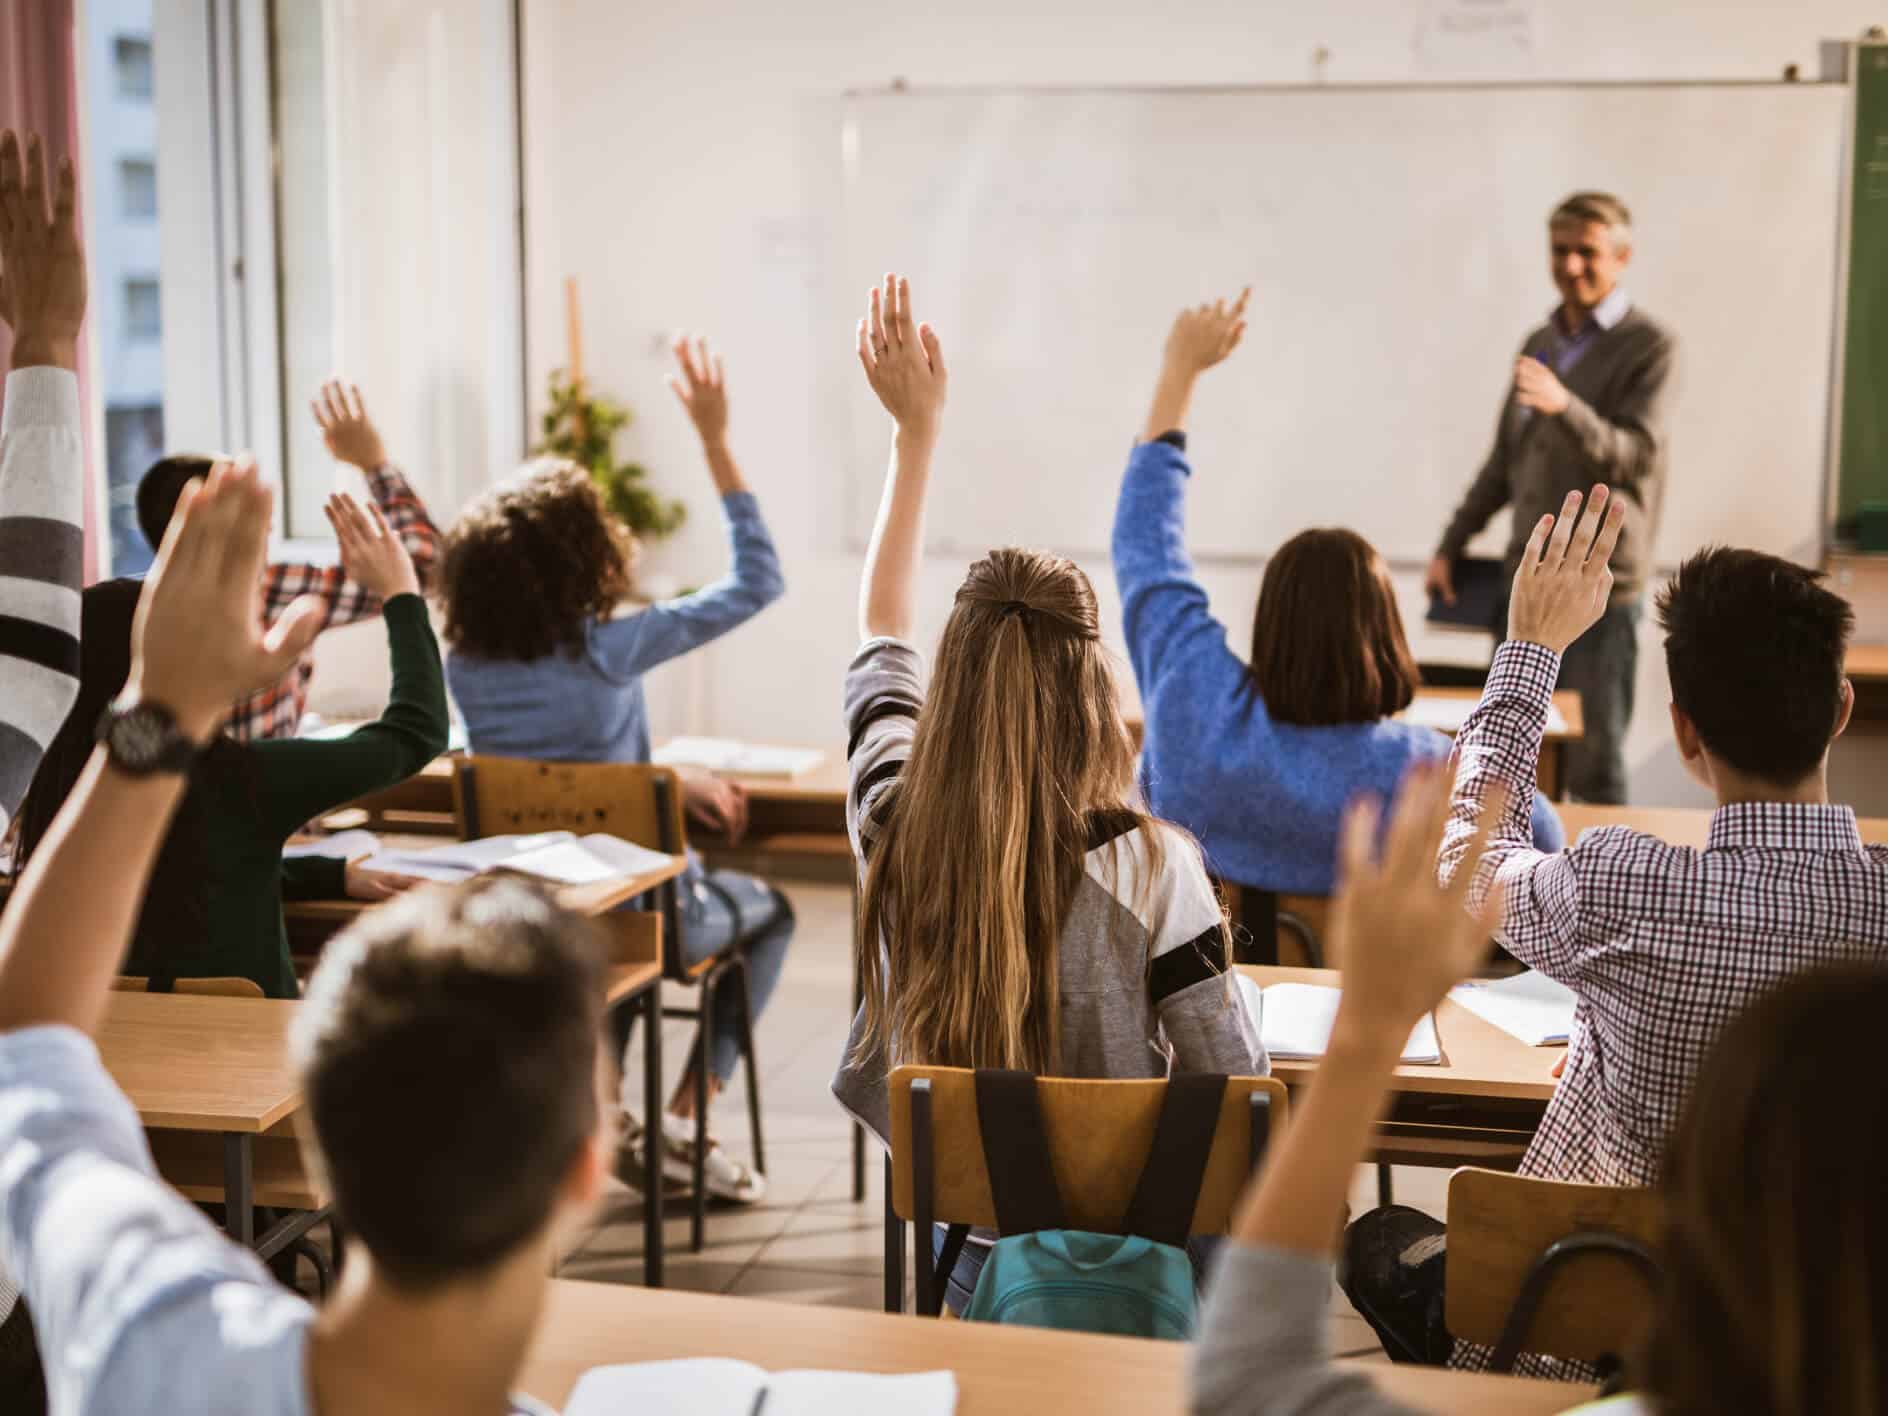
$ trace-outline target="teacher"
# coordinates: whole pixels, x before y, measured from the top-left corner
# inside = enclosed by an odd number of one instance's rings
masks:
[[[1616,805],[1627,798],[1623,743],[1633,706],[1637,635],[1667,469],[1666,396],[1676,352],[1675,336],[1635,306],[1620,280],[1632,255],[1631,215],[1621,200],[1603,192],[1581,192],[1567,198],[1549,216],[1550,274],[1562,300],[1547,322],[1524,340],[1499,418],[1492,450],[1451,519],[1425,577],[1426,587],[1454,604],[1453,565],[1470,539],[1505,505],[1514,508],[1504,578],[1511,580],[1533,527],[1542,516],[1557,513],[1567,492],[1604,481],[1626,508],[1626,521],[1611,563],[1615,583],[1606,615],[1564,654],[1559,686],[1580,692],[1585,738],[1569,747],[1567,784],[1573,798]],[[1491,626],[1498,641],[1505,637],[1508,598],[1504,592]]]

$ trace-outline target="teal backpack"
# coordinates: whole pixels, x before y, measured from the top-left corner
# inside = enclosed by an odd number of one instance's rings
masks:
[[[1182,1073],[1168,1083],[1149,1154],[1119,1235],[1068,1229],[1048,1149],[1033,1074],[979,1069],[975,1079],[979,1121],[1001,1236],[987,1257],[964,1317],[970,1320],[1109,1334],[1183,1340],[1192,1338],[1198,1317],[1194,1269],[1184,1247],[1217,1126],[1225,1076]],[[951,1272],[967,1233],[965,1226],[951,1226],[938,1259],[938,1283]]]

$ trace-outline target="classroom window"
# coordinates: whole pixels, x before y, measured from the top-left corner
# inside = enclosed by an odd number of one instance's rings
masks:
[[[133,278],[124,282],[123,329],[128,338],[139,340],[151,340],[161,337],[159,288],[156,279]]]
[[[149,221],[155,219],[157,212],[156,170],[154,161],[148,158],[128,158],[119,160],[119,216],[126,221]]]
[[[113,63],[117,92],[120,97],[147,100],[153,96],[153,56],[151,40],[148,35],[121,35],[113,41]]]

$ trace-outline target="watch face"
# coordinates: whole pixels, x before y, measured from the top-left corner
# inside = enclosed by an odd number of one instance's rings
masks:
[[[140,701],[127,707],[113,706],[107,710],[102,736],[113,764],[130,774],[144,774],[164,770],[186,770],[194,756],[193,747],[179,730],[172,714],[160,704]]]

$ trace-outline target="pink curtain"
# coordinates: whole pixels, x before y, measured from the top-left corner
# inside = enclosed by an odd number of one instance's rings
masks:
[[[45,141],[49,178],[61,158],[70,156],[80,173],[79,210],[82,231],[86,195],[80,149],[75,20],[73,0],[0,0],[0,126],[39,133]],[[88,583],[97,575],[100,522],[93,418],[83,420],[85,455],[85,578]],[[89,371],[82,352],[79,376],[81,407],[88,410],[92,407]],[[10,334],[0,326],[0,369],[10,352]]]

